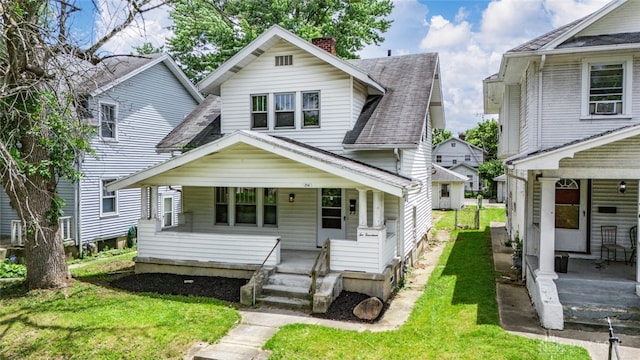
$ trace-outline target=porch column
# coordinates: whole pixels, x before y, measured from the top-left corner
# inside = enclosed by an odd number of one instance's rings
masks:
[[[359,199],[358,210],[359,211],[358,218],[359,219],[358,223],[358,227],[361,228],[365,228],[368,226],[367,223],[367,189],[364,189],[358,188]]]
[[[150,218],[152,219],[156,219],[158,214],[158,186],[151,186],[151,191],[150,212]]]
[[[382,228],[384,225],[384,193],[375,189],[373,192],[373,228]]]
[[[559,178],[538,178],[541,184],[540,227],[539,254],[538,262],[539,266],[537,273],[538,277],[542,276],[553,279],[557,278],[554,268],[555,254],[555,185]]]
[[[140,189],[141,193],[141,199],[140,218],[143,219],[148,219],[149,215],[149,204],[148,187],[145,186]]]

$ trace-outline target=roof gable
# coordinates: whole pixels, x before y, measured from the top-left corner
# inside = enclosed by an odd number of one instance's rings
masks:
[[[198,103],[203,102],[203,97],[197,89],[186,76],[172,58],[167,53],[157,53],[157,54],[134,56],[118,56],[106,58],[92,69],[89,79],[84,80],[80,85],[81,88],[92,96],[96,96],[128,80],[152,67],[162,63],[169,69],[183,86]]]
[[[467,176],[457,173],[453,171],[440,166],[436,164],[432,164],[434,171],[432,178],[432,182],[465,182],[469,179]]]
[[[461,145],[466,147],[472,152],[474,150],[481,153],[482,153],[486,152],[481,148],[470,143],[460,139],[460,138],[451,137],[441,142],[433,147],[433,153],[435,154],[444,144],[448,144],[452,142],[460,143]]]
[[[224,63],[217,69],[198,84],[199,89],[204,93],[211,94],[220,95],[220,87],[223,82],[227,80],[281,40],[284,40],[352,76],[372,88],[379,93],[383,93],[386,91],[383,86],[376,81],[365,72],[349,63],[325,51],[285,29],[277,25],[274,25],[255,39],[249,44]]]
[[[110,185],[109,189],[114,190],[142,186],[146,180],[167,172],[211,156],[239,144],[245,144],[283,157],[320,170],[382,191],[397,196],[403,196],[405,192],[420,187],[422,184],[405,177],[344,157],[287,139],[277,138],[266,134],[250,131],[237,131],[230,135],[226,136],[164,162],[118,180]],[[299,187],[309,187],[305,184],[300,183]]]

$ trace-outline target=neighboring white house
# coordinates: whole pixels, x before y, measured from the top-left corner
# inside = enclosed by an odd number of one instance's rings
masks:
[[[365,293],[387,299],[402,276],[402,264],[411,265],[421,249],[431,227],[431,130],[444,127],[438,55],[434,53],[346,61],[334,56],[335,40],[326,38],[315,39],[313,44],[278,26],[273,26],[248,45],[201,82],[199,88],[210,97],[157,146],[160,151],[171,151],[194,148],[166,162],[121,179],[110,185],[109,190],[141,188],[143,213],[156,204],[157,187],[169,185],[182,186],[183,208],[180,227],[162,230],[156,216],[139,220],[137,271],[195,272],[250,279],[263,262],[277,274],[265,274],[269,285],[287,261],[297,258],[323,256],[329,272],[317,290],[337,294],[341,288]],[[309,281],[313,260],[302,272],[302,282]],[[263,283],[253,278],[258,295],[263,289]],[[306,297],[308,288],[299,291]],[[334,277],[330,286],[327,277]]]
[[[593,260],[604,263],[627,260],[639,221],[638,186],[640,179],[640,97],[640,0],[614,1],[596,12],[510,50],[503,55],[499,72],[484,80],[484,105],[486,114],[499,113],[499,157],[504,160],[507,178],[508,233],[512,240],[518,237],[524,241],[523,274],[542,323],[547,328],[562,329],[571,307],[562,308],[569,302],[567,284],[572,283],[574,288],[586,289],[592,301],[600,289],[607,288],[621,305],[638,309],[640,289],[640,271],[637,265],[622,268],[608,280],[577,285],[580,280],[598,272],[593,265]],[[591,271],[574,274],[570,278],[556,272],[555,259],[556,251],[569,252],[569,270],[583,258],[592,260],[586,263]],[[617,253],[603,248],[602,226],[615,226],[618,245],[622,246]],[[620,320],[613,309],[610,317]]]
[[[446,168],[461,164],[465,164],[471,167],[476,168],[484,162],[484,151],[480,148],[469,143],[459,138],[454,138],[452,137],[445,140],[433,147],[432,154],[433,163]]]
[[[493,178],[493,181],[497,183],[497,188],[496,201],[499,203],[503,203],[506,201],[507,195],[507,176],[504,174],[501,175]]]
[[[463,163],[449,167],[449,170],[453,171],[466,177],[466,180],[464,184],[464,190],[466,191],[477,192],[482,190],[480,178],[478,169],[471,166]]]
[[[150,166],[170,158],[170,154],[157,154],[155,145],[177,125],[203,100],[197,89],[185,76],[174,61],[166,53],[146,56],[116,57],[105,59],[103,63],[87,70],[91,77],[78,85],[78,92],[84,94],[83,103],[78,105],[78,111],[83,118],[96,128],[97,135],[91,139],[91,145],[96,154],[82,156],[79,169],[84,175],[80,181],[74,184],[61,180],[58,187],[59,193],[66,203],[61,221],[61,231],[64,242],[79,244],[124,236],[140,217],[140,191],[128,190],[115,192],[106,190],[105,185],[120,177]],[[21,224],[5,193],[0,192],[0,235],[11,236],[14,244],[21,245]],[[176,225],[180,199],[179,191],[163,187],[161,191],[159,211],[164,225]]]
[[[435,164],[433,164],[432,187],[432,209],[461,209],[464,204],[464,198],[465,184],[468,180],[467,176],[459,174]]]

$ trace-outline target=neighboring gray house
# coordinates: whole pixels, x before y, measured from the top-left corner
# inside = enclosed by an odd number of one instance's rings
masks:
[[[190,150],[168,161],[120,179],[108,187],[110,191],[133,189],[144,196],[139,207],[155,215],[159,186],[181,185],[183,200],[179,227],[163,230],[156,216],[139,220],[137,271],[161,271],[204,274],[253,279],[241,295],[242,303],[253,303],[252,294],[272,294],[260,301],[292,304],[292,300],[278,296],[278,289],[286,287],[289,294],[299,294],[298,306],[308,306],[310,291],[314,311],[323,311],[342,288],[388,299],[402,276],[403,264],[411,266],[423,248],[431,226],[431,133],[433,127],[444,128],[444,119],[438,57],[435,53],[345,61],[335,56],[335,39],[315,39],[313,44],[278,26],[273,26],[227,61],[198,85],[209,97],[180,125],[157,145],[160,151]],[[267,268],[254,277],[264,261]]]
[[[518,238],[523,242],[522,274],[543,326],[561,330],[567,322],[605,323],[609,315],[616,326],[639,326],[627,321],[637,318],[640,305],[640,266],[630,257],[637,243],[640,208],[638,198],[640,177],[640,0],[618,0],[610,3],[596,12],[507,51],[503,56],[498,72],[484,80],[484,105],[486,114],[499,113],[499,138],[498,155],[505,165],[507,185],[507,230],[512,241]],[[568,266],[557,266],[558,260],[567,257]]]
[[[464,191],[477,192],[483,190],[480,179],[478,169],[464,163],[460,164],[454,165],[448,168],[450,170],[467,177],[464,185]]]
[[[459,174],[451,170],[447,169],[433,163],[432,188],[432,209],[461,209],[464,204],[464,200],[465,184],[468,180],[467,176]]]
[[[104,189],[107,184],[122,176],[150,166],[169,158],[170,154],[157,154],[155,145],[177,125],[202,101],[202,96],[167,54],[107,58],[100,64],[87,70],[91,74],[91,78],[78,85],[79,92],[84,93],[85,97],[78,109],[87,122],[96,127],[97,133],[90,141],[96,155],[84,155],[80,162],[80,170],[85,176],[75,185],[61,180],[58,189],[66,204],[61,222],[62,238],[67,243],[84,243],[124,236],[130,227],[136,224],[140,216],[140,192],[128,190],[114,192]],[[11,237],[14,244],[21,245],[21,224],[15,212],[9,205],[7,196],[3,191],[0,195],[0,235],[4,238]],[[158,215],[166,226],[176,225],[180,199],[179,189],[164,187],[159,196]]]
[[[459,138],[454,138],[452,137],[440,143],[433,147],[432,154],[433,163],[434,163],[445,168],[450,168],[456,165],[464,164],[477,169],[484,161],[484,150]]]

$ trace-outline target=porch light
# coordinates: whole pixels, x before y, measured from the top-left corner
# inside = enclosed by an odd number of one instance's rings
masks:
[[[295,195],[294,193],[290,193],[289,196],[289,202],[292,203],[293,203],[295,199]]]
[[[623,194],[625,193],[626,189],[626,183],[625,181],[621,181],[619,184],[619,186],[618,191]]]

